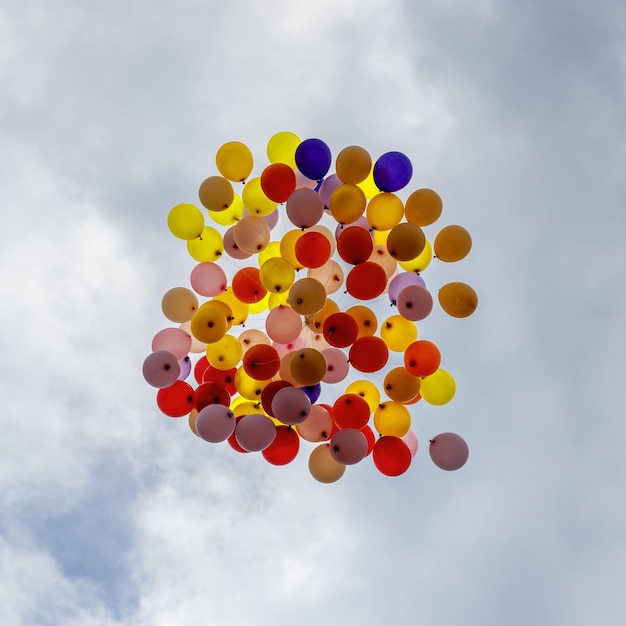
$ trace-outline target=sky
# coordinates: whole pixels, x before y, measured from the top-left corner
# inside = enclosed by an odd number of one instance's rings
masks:
[[[457,0],[238,1],[134,0],[124,3],[6,0],[0,10],[0,171],[2,327],[0,473],[0,623],[7,625],[136,626],[339,624],[456,625],[622,625],[626,619],[626,527],[623,386],[626,236],[626,7],[613,0],[575,5],[561,1]],[[282,129],[326,141],[335,154],[346,145],[362,145],[374,156],[395,149],[410,156],[415,171],[410,187],[431,187],[444,199],[444,222],[463,224],[473,236],[473,250],[463,262],[432,268],[433,284],[464,280],[479,292],[480,306],[472,317],[460,321],[435,312],[420,325],[420,334],[436,342],[457,382],[457,395],[447,406],[416,408],[420,449],[408,473],[391,480],[363,462],[331,486],[316,482],[308,472],[305,452],[289,467],[272,467],[258,455],[238,455],[226,446],[210,446],[193,435],[186,422],[161,415],[140,370],[155,333],[168,324],[159,309],[163,292],[186,281],[193,262],[167,228],[167,214],[174,204],[197,201],[197,185],[215,172],[215,151],[228,140],[243,141],[263,168],[267,139]],[[469,463],[457,472],[442,472],[428,459],[427,437],[446,431],[459,432],[471,446]]]

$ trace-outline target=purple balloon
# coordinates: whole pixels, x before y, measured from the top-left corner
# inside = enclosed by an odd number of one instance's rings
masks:
[[[172,353],[163,350],[159,350],[151,353],[144,361],[142,369],[145,380],[151,385],[158,388],[164,388],[169,387],[175,383],[180,373],[180,366],[178,361]]]
[[[304,389],[296,387],[286,387],[279,390],[274,396],[271,403],[272,412],[276,418],[284,424],[291,425],[299,424],[307,418],[311,409],[311,402],[308,395]]]
[[[469,456],[469,449],[467,444],[463,438],[456,434],[447,432],[440,434],[430,440],[429,453],[433,462],[440,468],[444,470],[451,471],[457,470],[465,464]]]
[[[333,174],[324,179],[321,185],[319,190],[319,194],[324,204],[325,208],[329,208],[330,197],[333,191],[338,187],[343,184],[342,182],[336,174]]]
[[[186,380],[191,372],[191,361],[188,355],[181,360],[179,362],[180,369],[180,373],[177,380]]]
[[[366,436],[359,430],[352,428],[347,428],[337,431],[330,441],[330,452],[332,457],[338,462],[344,465],[353,465],[360,461],[367,455],[368,445]]]
[[[265,415],[252,413],[245,415],[236,423],[235,432],[235,437],[238,444],[245,450],[249,452],[261,451],[268,447],[276,437],[277,430],[273,421]]]
[[[309,399],[312,404],[316,402],[319,398],[321,394],[321,384],[317,383],[316,385],[300,387],[305,393]]]
[[[388,292],[388,296],[392,305],[396,305],[399,293],[406,287],[413,285],[418,285],[425,288],[426,287],[425,282],[421,276],[421,275],[411,272],[403,272],[394,277],[389,283]]]
[[[429,291],[425,288],[418,285],[411,285],[401,290],[398,296],[397,303],[398,313],[403,317],[411,321],[420,321],[426,318],[432,310],[433,306],[433,298]]]
[[[295,159],[298,170],[308,178],[312,180],[321,180],[329,170],[332,160],[332,155],[329,147],[326,143],[319,139],[312,138],[302,141],[298,146],[295,153]]]
[[[402,153],[393,151],[384,154],[375,162],[373,170],[373,176],[375,184],[381,191],[388,192],[394,192],[403,188],[408,184],[411,179],[413,171],[411,161]]]
[[[202,439],[211,443],[218,443],[224,441],[230,437],[235,430],[236,420],[232,411],[227,407],[221,404],[212,404],[205,407],[198,413],[195,424],[197,432]]]

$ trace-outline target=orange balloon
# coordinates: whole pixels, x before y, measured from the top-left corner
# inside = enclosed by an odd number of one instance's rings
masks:
[[[420,227],[412,223],[404,222],[394,227],[389,233],[386,243],[389,254],[398,261],[408,261],[414,259],[423,251],[426,241],[424,233]]]
[[[336,173],[339,179],[344,183],[356,184],[360,183],[366,179],[370,172],[372,167],[372,160],[370,155],[364,148],[357,146],[348,146],[340,151],[336,159]]]
[[[359,331],[358,338],[374,335],[378,326],[378,321],[376,316],[371,309],[363,305],[356,305],[349,308],[346,312],[352,316],[356,320]]]
[[[230,182],[225,178],[221,176],[211,176],[202,182],[199,189],[199,198],[204,207],[211,211],[223,211],[229,207],[233,202],[234,198],[234,191]]]
[[[441,355],[437,346],[432,342],[425,340],[417,340],[408,346],[404,355],[404,365],[408,372],[416,376],[423,377],[433,374],[439,367],[441,360]]]
[[[438,299],[442,309],[449,315],[456,318],[462,318],[467,317],[473,313],[477,307],[478,301],[478,297],[473,288],[466,284],[461,282],[451,282],[441,287],[438,293]]]
[[[460,225],[450,225],[443,228],[436,236],[433,244],[434,254],[440,260],[446,262],[455,262],[460,260],[467,256],[471,249],[472,243],[471,237],[468,231]]]
[[[232,289],[238,300],[247,304],[252,304],[261,301],[265,296],[267,291],[261,283],[259,276],[259,269],[254,267],[245,267],[234,274],[232,281]]]
[[[421,227],[430,225],[438,219],[442,212],[442,201],[439,195],[431,189],[423,188],[415,191],[408,197],[405,203],[405,216],[407,221]]]
[[[420,390],[420,378],[411,373],[404,367],[396,367],[389,371],[385,377],[384,382],[384,391],[391,400],[402,403],[411,401],[416,397]]]

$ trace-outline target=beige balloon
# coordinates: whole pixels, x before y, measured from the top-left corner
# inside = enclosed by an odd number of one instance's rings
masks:
[[[174,287],[165,293],[162,299],[162,310],[164,314],[169,320],[177,323],[189,322],[197,310],[199,305],[197,297],[193,291],[184,287]]]
[[[345,472],[346,466],[336,461],[331,455],[329,444],[321,444],[313,449],[309,457],[309,470],[312,476],[321,483],[331,483],[335,482],[341,478]]]

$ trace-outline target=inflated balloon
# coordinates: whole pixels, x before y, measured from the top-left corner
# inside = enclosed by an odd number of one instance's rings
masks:
[[[326,484],[339,480],[347,467],[367,459],[384,475],[397,476],[406,472],[420,445],[410,423],[424,404],[443,405],[455,396],[456,381],[441,365],[441,353],[433,342],[418,336],[417,323],[432,313],[433,298],[422,275],[436,258],[445,263],[460,261],[471,251],[471,236],[461,225],[447,226],[434,233],[423,232],[441,216],[443,204],[437,192],[425,187],[404,192],[414,173],[410,159],[402,152],[388,151],[374,162],[365,148],[353,145],[336,152],[335,173],[330,170],[334,158],[329,145],[317,138],[302,140],[292,132],[282,131],[269,138],[266,161],[257,165],[250,149],[240,141],[225,142],[215,153],[215,169],[198,187],[199,204],[177,203],[167,213],[167,227],[196,263],[187,275],[190,286],[170,288],[161,299],[162,312],[174,327],[158,329],[142,368],[145,381],[156,389],[156,402],[163,414],[173,417],[189,416],[187,422],[194,435],[212,444],[222,443],[240,453],[262,451],[258,458],[278,467],[295,460],[303,441],[318,444],[309,455],[309,471],[315,479]],[[463,282],[446,282],[437,293],[442,312],[459,319],[474,313],[478,300],[475,291]],[[445,470],[458,469],[467,459],[467,445],[459,436],[444,433],[430,440],[430,456],[435,464]]]
[[[374,165],[373,172],[374,181],[379,190],[385,192],[394,192],[403,188],[410,182],[413,172],[412,164],[408,157],[400,152],[392,151],[384,154],[378,158]]]
[[[466,284],[461,282],[451,282],[441,287],[438,293],[438,300],[442,309],[449,315],[456,318],[464,318],[470,316],[475,311],[478,304],[478,297],[473,288]]]
[[[168,226],[172,234],[177,237],[184,240],[194,239],[201,236],[205,224],[203,214],[195,205],[189,204],[178,204],[171,209],[168,215]]]
[[[467,444],[463,438],[454,433],[443,433],[434,437],[430,440],[429,451],[430,457],[437,466],[443,470],[452,471],[460,469],[467,462],[469,455],[469,449]]]

